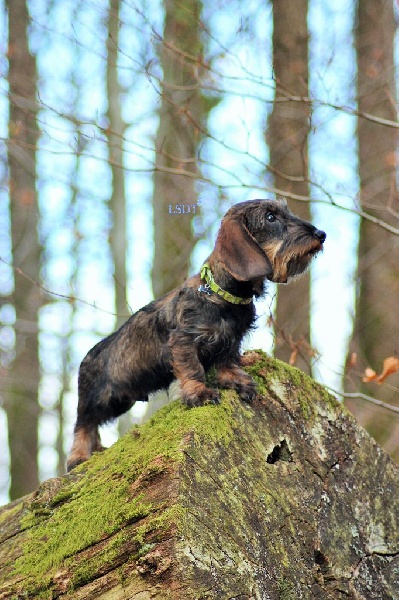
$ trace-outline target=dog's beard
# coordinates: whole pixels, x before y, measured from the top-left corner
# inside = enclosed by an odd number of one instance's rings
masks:
[[[305,272],[309,267],[311,262],[317,255],[320,252],[321,248],[314,248],[304,255],[293,257],[288,261],[287,266],[287,282],[299,276]]]
[[[273,275],[269,280],[275,283],[288,283],[302,274],[307,270],[314,257],[320,252],[322,248],[320,245],[318,248],[314,247],[304,253],[291,255],[287,261],[284,261],[281,254],[277,256],[274,262],[274,270]]]

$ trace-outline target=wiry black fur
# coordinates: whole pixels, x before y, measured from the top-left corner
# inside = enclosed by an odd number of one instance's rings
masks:
[[[102,449],[97,429],[101,424],[117,417],[125,412],[138,400],[148,400],[149,393],[167,388],[174,378],[180,381],[183,402],[188,406],[196,406],[207,402],[218,403],[218,391],[206,386],[206,373],[212,366],[216,369],[218,386],[235,389],[245,401],[250,402],[256,395],[254,383],[240,367],[240,347],[243,337],[255,323],[255,304],[232,304],[214,293],[208,294],[198,289],[202,282],[198,273],[178,288],[144,307],[128,319],[120,329],[94,346],[82,362],[79,374],[79,400],[74,442],[68,461],[68,470],[87,459],[93,451]],[[292,215],[282,201],[256,200],[237,204],[228,211],[223,220],[214,249],[208,260],[215,280],[220,287],[234,295],[244,298],[262,295],[266,279],[282,283],[304,271],[312,258],[321,249],[326,236],[312,225]]]

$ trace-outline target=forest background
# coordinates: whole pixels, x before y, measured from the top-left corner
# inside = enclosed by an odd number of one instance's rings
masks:
[[[80,361],[95,342],[114,330],[134,311],[182,282],[186,275],[197,271],[211,249],[221,217],[232,204],[246,199],[285,197],[291,209],[327,232],[325,251],[312,266],[310,274],[286,287],[270,284],[266,298],[257,303],[258,327],[245,346],[262,348],[308,372],[331,388],[394,458],[399,459],[399,372],[378,380],[366,368],[380,372],[385,358],[395,365],[399,351],[399,203],[397,179],[397,3],[390,0],[282,0],[241,2],[237,0],[10,0],[0,4],[0,139],[0,503],[33,491],[42,480],[65,473],[65,454],[71,442],[77,399],[77,372]],[[129,417],[102,430],[104,445],[166,399],[158,398],[146,405],[138,402]]]

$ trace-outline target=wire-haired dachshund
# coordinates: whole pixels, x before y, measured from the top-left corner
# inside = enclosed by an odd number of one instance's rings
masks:
[[[100,425],[117,417],[132,407],[137,400],[147,400],[150,393],[167,387],[176,378],[180,384],[182,401],[189,407],[219,402],[218,390],[207,386],[206,373],[212,366],[215,370],[217,387],[235,389],[244,402],[251,402],[256,396],[254,381],[240,368],[240,346],[243,338],[255,321],[254,297],[258,298],[264,293],[266,280],[282,284],[305,271],[314,256],[322,249],[327,234],[290,213],[284,201],[254,200],[235,204],[223,218],[214,248],[199,273],[185,281],[181,286],[149,304],[130,317],[120,329],[95,345],[84,359],[80,367],[78,412],[73,444],[67,463],[68,471],[89,458],[93,452],[102,449],[98,429]]]

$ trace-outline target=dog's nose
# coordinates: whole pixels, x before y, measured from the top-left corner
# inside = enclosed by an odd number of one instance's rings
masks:
[[[315,229],[314,234],[314,235],[321,243],[325,243],[324,242],[326,238],[326,234],[325,232],[321,230]]]

